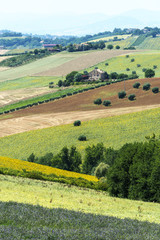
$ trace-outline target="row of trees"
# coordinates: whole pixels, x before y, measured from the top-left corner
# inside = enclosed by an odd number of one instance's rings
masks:
[[[70,52],[81,51],[93,50],[97,49],[101,49],[105,48],[105,44],[104,41],[101,41],[97,42],[88,42],[85,44],[75,45],[77,44],[70,44],[67,46],[67,50]]]

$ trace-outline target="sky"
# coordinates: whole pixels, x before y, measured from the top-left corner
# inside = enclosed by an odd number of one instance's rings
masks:
[[[72,0],[47,0],[43,1],[37,0],[13,0],[6,0],[1,2],[0,13],[6,13],[4,14],[15,13],[25,13],[50,14],[73,13],[81,14],[88,13],[102,13],[108,15],[114,15],[122,13],[129,10],[136,9],[144,9],[160,11],[160,1],[158,0],[147,1],[145,0],[136,0],[132,1],[124,0],[118,1],[120,0],[113,0],[109,1],[105,0],[100,0],[96,1],[90,0],[82,0],[78,1]]]
[[[158,0],[146,1],[148,0],[136,0],[132,1],[126,0],[109,0],[111,1],[103,0],[82,0],[78,1],[72,0],[47,0],[43,1],[37,0],[6,0],[1,2],[0,13],[0,29],[6,29],[28,33],[36,33],[40,34],[44,33],[57,34],[59,31],[60,35],[65,30],[72,28],[72,34],[75,30],[75,34],[79,32],[83,32],[83,30],[77,30],[77,27],[81,27],[87,24],[93,24],[94,22],[98,22],[103,21],[110,17],[110,18],[127,12],[132,10],[139,9],[147,10],[152,11],[157,11],[157,19],[159,19],[160,14],[158,16],[158,12],[160,13],[160,1]],[[120,20],[115,21],[115,28]],[[97,31],[103,31],[102,27],[96,30]],[[139,18],[143,19],[143,15],[139,14]],[[85,34],[89,33],[87,28]],[[131,17],[134,17],[135,11]],[[131,23],[131,19],[129,23]]]

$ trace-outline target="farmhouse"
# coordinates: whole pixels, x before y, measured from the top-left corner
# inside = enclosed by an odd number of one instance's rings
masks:
[[[105,80],[106,77],[104,76],[106,75],[105,72],[99,69],[95,69],[93,70],[88,74],[89,78],[89,80],[94,81],[101,79],[101,80]]]

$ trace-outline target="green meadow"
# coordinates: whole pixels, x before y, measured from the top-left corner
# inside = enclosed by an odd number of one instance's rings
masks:
[[[62,52],[60,53],[54,54],[48,57],[43,58],[36,61],[19,67],[13,68],[11,68],[5,71],[0,72],[0,82],[2,81],[11,80],[24,77],[30,75],[28,76],[36,75],[36,73],[42,72],[50,69],[61,65],[67,62],[77,58],[82,55],[86,54],[88,52],[78,52],[72,53],[66,52]]]
[[[107,192],[97,191],[89,189],[85,189],[73,186],[69,187],[65,184],[56,183],[30,179],[0,175],[0,180],[1,184],[0,189],[1,192],[0,197],[0,201],[6,202],[13,201],[13,200],[18,203],[22,203],[42,206],[50,209],[55,208],[61,208],[69,210],[79,211],[85,213],[91,213],[110,216],[117,217],[121,219],[127,218],[140,220],[141,221],[147,221],[152,223],[156,223],[160,224],[159,211],[160,213],[160,205],[156,203],[149,203],[141,201],[136,201],[125,199],[110,197]]]
[[[159,77],[160,75],[160,51],[156,50],[158,51],[149,51],[138,53],[136,53],[126,54],[130,56],[127,59],[126,55],[115,57],[98,64],[85,70],[90,71],[97,67],[109,73],[114,72],[121,73],[125,73],[129,75],[132,74],[132,71],[136,71],[136,72],[139,77],[140,78],[144,78],[144,75],[143,68],[149,68],[153,69],[153,66],[156,65],[157,67],[155,70],[155,77]],[[131,62],[131,59],[134,59],[134,62]],[[125,70],[129,67],[129,71]],[[108,66],[105,65],[105,63],[108,63]],[[140,64],[140,67],[137,66],[137,64]]]
[[[82,122],[82,125],[78,127],[74,127],[73,124],[64,125],[26,132],[5,137],[0,138],[0,155],[20,159],[22,160],[27,158],[32,152],[37,156],[41,156],[46,153],[51,152],[54,154],[58,153],[64,146],[70,147],[74,144],[82,154],[83,156],[85,148],[89,145],[96,144],[102,141],[106,147],[112,147],[118,150],[123,144],[136,141],[144,141],[146,135],[151,135],[155,132],[157,136],[160,135],[159,121],[160,117],[160,110],[158,107],[157,109],[147,110],[140,112],[94,120],[90,121]],[[87,137],[87,141],[79,141],[78,138],[80,135],[84,135]]]

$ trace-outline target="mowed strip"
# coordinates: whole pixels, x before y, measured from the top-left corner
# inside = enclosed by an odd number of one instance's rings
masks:
[[[79,71],[92,66],[99,63],[111,58],[130,53],[137,52],[136,50],[102,50],[98,51],[88,52],[86,55],[85,53],[77,58],[65,63],[61,65],[56,67],[52,67],[48,70],[44,71],[40,71],[40,72],[33,75],[38,76],[64,76],[71,72],[72,71]]]

